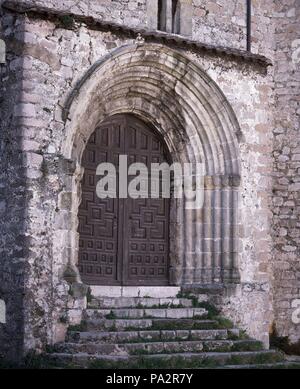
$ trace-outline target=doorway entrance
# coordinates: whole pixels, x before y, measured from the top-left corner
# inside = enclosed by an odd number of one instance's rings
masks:
[[[87,143],[82,159],[84,174],[82,181],[82,199],[79,209],[79,260],[78,265],[82,280],[85,284],[94,285],[163,286],[169,284],[169,237],[170,199],[166,198],[120,198],[118,185],[116,198],[99,198],[96,193],[96,185],[100,178],[95,174],[99,164],[105,162],[111,163],[116,167],[117,183],[119,179],[119,155],[127,155],[128,164],[139,162],[147,166],[151,173],[150,163],[161,163],[170,161],[164,142],[157,133],[143,122],[134,116],[128,115],[117,115],[111,117],[97,127]],[[128,175],[128,184],[134,177]]]

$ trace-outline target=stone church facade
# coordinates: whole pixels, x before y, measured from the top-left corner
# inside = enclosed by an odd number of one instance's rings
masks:
[[[5,322],[0,323],[0,355],[13,358],[64,340],[68,326],[80,323],[89,295],[132,296],[173,293],[189,288],[221,291],[218,305],[224,315],[268,347],[270,333],[275,326],[279,335],[288,336],[293,343],[299,340],[300,272],[299,252],[300,226],[300,141],[299,130],[300,98],[300,8],[297,0],[252,1],[251,52],[249,45],[249,23],[247,28],[247,2],[240,0],[183,0],[162,2],[155,0],[86,0],[76,1],[9,0],[1,2],[0,38],[6,45],[6,58],[0,65],[1,149],[0,198],[1,225],[0,298],[5,304]],[[172,162],[205,164],[204,191],[204,207],[199,210],[187,210],[183,199],[172,199],[165,203],[138,202],[106,203],[98,209],[91,189],[99,150],[106,155],[118,155],[127,150],[135,158],[137,154],[161,160],[163,148]],[[155,232],[139,240],[132,232],[135,226],[144,231],[155,221]],[[91,231],[103,231],[104,240],[96,239]],[[151,147],[142,152],[143,139]],[[129,145],[134,133],[137,144]],[[121,253],[115,247],[123,243]],[[126,211],[115,212],[116,207]]]

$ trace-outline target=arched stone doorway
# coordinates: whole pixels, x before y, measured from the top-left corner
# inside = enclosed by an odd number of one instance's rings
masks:
[[[128,164],[143,163],[148,169],[150,182],[151,164],[169,162],[170,157],[162,139],[155,131],[133,115],[123,114],[113,116],[108,118],[98,126],[89,139],[83,154],[82,161],[84,173],[81,185],[82,196],[78,214],[79,222],[79,261],[78,265],[81,276],[83,282],[90,285],[100,285],[161,286],[169,284],[169,240],[170,198],[158,198],[144,197],[134,199],[121,193],[118,183],[122,167],[118,165],[120,156],[126,156]],[[97,174],[97,168],[100,163],[111,163],[116,169],[116,197],[98,198],[96,191],[97,182],[101,179]],[[148,181],[145,185],[148,196],[151,188]],[[126,180],[129,184],[133,177],[128,177],[126,172]]]
[[[239,282],[239,223],[238,214],[240,175],[239,140],[241,136],[241,131],[234,112],[223,93],[213,80],[201,68],[180,52],[160,44],[126,45],[116,50],[93,65],[72,91],[64,105],[65,137],[61,152],[64,157],[76,163],[77,168],[73,178],[72,216],[75,228],[70,231],[70,258],[69,263],[78,275],[78,281],[81,281],[77,266],[78,258],[78,236],[77,223],[78,211],[81,200],[82,157],[88,141],[95,128],[106,119],[118,114],[133,114],[160,134],[172,156],[173,162],[184,163],[203,163],[205,167],[204,194],[204,208],[191,210],[185,207],[185,198],[171,202],[170,213],[170,284],[175,285],[194,285],[229,284]]]

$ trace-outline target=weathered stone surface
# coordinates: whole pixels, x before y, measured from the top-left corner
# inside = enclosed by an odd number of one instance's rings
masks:
[[[146,355],[143,360],[149,360],[150,366],[153,359],[166,367],[174,364],[178,366],[178,363],[186,368],[198,366],[202,368],[208,364],[228,368],[240,368],[252,366],[265,368],[276,367],[289,367],[290,364],[284,362],[283,357],[270,350],[271,351],[235,352],[226,352],[222,353],[214,352],[192,353],[162,354]],[[78,354],[62,353],[53,353],[48,356],[49,360],[58,366],[69,366],[71,363],[74,368],[84,368],[92,363],[99,365],[109,363],[116,368],[121,363],[130,362],[130,366],[136,368],[140,367],[140,357],[123,355],[115,356],[110,356],[92,355],[85,353]],[[264,360],[265,364],[257,364],[256,361],[260,359]],[[233,360],[238,360],[240,365],[233,364]]]
[[[180,368],[189,367],[189,359],[193,364],[193,368],[197,367],[197,359],[200,366],[203,353],[206,359],[210,359],[210,368],[212,364],[220,365],[220,361],[225,361],[229,358],[229,364],[235,362],[239,366],[244,363],[249,363],[256,358],[256,362],[259,366],[264,361],[276,362],[282,359],[282,354],[273,351],[266,353],[261,342],[241,337],[241,333],[237,328],[212,329],[216,326],[221,327],[220,317],[216,315],[216,321],[185,319],[176,319],[152,320],[152,326],[159,324],[159,330],[149,329],[143,329],[144,322],[139,319],[139,309],[127,308],[134,314],[131,322],[136,326],[136,330],[122,331],[116,330],[116,324],[120,324],[121,320],[115,320],[112,328],[110,319],[102,319],[102,327],[89,332],[83,330],[69,331],[66,342],[62,342],[55,345],[47,357],[57,358],[56,365],[62,367],[62,361],[73,356],[72,363],[78,360],[78,356],[84,356],[81,362],[83,367],[87,368],[90,358],[105,358],[109,362],[120,362],[121,358],[123,362],[130,364],[134,356],[144,356],[141,360],[136,359],[136,363],[144,364],[147,357],[160,359],[159,366],[166,357],[168,363],[172,362],[176,357],[180,358]],[[84,325],[85,329],[95,322],[87,310]],[[191,329],[201,323],[209,329],[205,330]],[[111,304],[110,309],[111,313],[122,312],[122,309],[115,309]],[[161,313],[161,308],[157,307],[151,310]],[[129,297],[126,305],[129,306],[133,299]],[[179,329],[175,330],[175,324]],[[108,331],[102,328],[107,327]],[[229,357],[228,352],[232,353]]]
[[[276,4],[277,11],[282,13],[275,15],[276,28],[275,35],[276,50],[275,55],[274,84],[275,88],[275,127],[281,131],[274,131],[274,142],[275,150],[273,154],[275,163],[274,188],[275,209],[273,209],[274,243],[275,248],[273,258],[274,280],[274,309],[276,330],[281,336],[289,336],[292,343],[299,339],[299,326],[292,319],[294,309],[291,306],[292,302],[299,299],[300,286],[299,277],[295,283],[295,276],[299,266],[299,249],[300,225],[295,221],[300,219],[300,210],[299,206],[300,196],[299,173],[297,166],[299,159],[300,132],[299,115],[299,100],[300,80],[298,76],[300,68],[300,62],[297,53],[300,47],[298,26],[300,22],[300,9],[297,1],[290,1],[286,4]]]
[[[203,317],[207,315],[207,311],[203,308],[159,308],[155,307],[157,308],[141,309],[130,308],[124,309],[99,309],[90,309],[86,310],[87,317],[95,317],[102,318],[110,314],[117,318],[141,318],[145,317],[160,318],[175,318],[173,319],[182,318],[192,318],[198,316],[203,316]]]
[[[219,283],[235,280],[240,283],[219,297],[221,309],[252,336],[261,339],[267,346],[269,329],[274,320],[280,335],[288,335],[294,340],[299,339],[299,325],[292,322],[293,300],[299,298],[299,245],[300,241],[299,200],[300,147],[299,142],[299,61],[300,43],[297,30],[299,23],[299,4],[294,0],[281,4],[275,0],[254,4],[253,27],[253,52],[269,56],[274,62],[274,68],[261,72],[257,67],[217,55],[155,45],[149,40],[145,45],[118,56],[113,50],[134,44],[136,37],[93,29],[83,23],[76,25],[39,16],[19,14],[11,10],[1,9],[0,37],[7,43],[6,64],[0,64],[0,103],[1,107],[0,140],[1,165],[0,182],[1,228],[0,299],[4,299],[7,309],[7,324],[0,327],[0,352],[13,357],[31,349],[41,350],[44,346],[62,339],[68,324],[80,323],[87,298],[79,290],[70,294],[70,283],[80,283],[80,275],[76,266],[78,241],[77,218],[82,173],[79,156],[96,123],[108,113],[136,111],[146,119],[157,123],[170,145],[175,145],[174,154],[197,160],[205,155],[210,172],[206,179],[205,211],[187,217],[182,241],[173,239],[172,254],[174,265],[171,270],[174,283],[196,284]],[[193,1],[192,39],[240,49],[245,47],[245,3],[230,1]],[[150,27],[158,20],[147,14],[147,1],[62,1],[50,0],[47,6],[67,12],[91,16],[132,27]],[[183,232],[183,222],[175,207],[171,211],[177,222],[172,224],[172,237]],[[111,61],[102,63],[103,67],[91,73],[90,68],[108,55]],[[135,298],[142,288],[134,288],[123,292]],[[202,77],[195,77],[194,66],[203,69]],[[37,0],[34,8],[44,7],[46,2]],[[72,92],[74,105],[65,108]],[[156,66],[149,67],[145,60],[152,59]],[[133,77],[129,65],[137,64]],[[78,82],[85,77],[87,82],[79,88]],[[221,89],[211,93],[214,83]],[[172,293],[174,303],[179,286]],[[63,118],[67,111],[69,117],[65,124]],[[150,299],[141,302],[151,307]],[[202,132],[208,137],[204,142],[201,138]],[[147,100],[141,96],[149,92]],[[76,105],[78,97],[81,110]]]

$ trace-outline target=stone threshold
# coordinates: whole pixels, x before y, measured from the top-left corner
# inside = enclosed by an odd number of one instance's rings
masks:
[[[95,297],[140,297],[163,298],[175,298],[180,291],[182,289],[178,286],[174,286],[140,286],[95,286],[91,285],[91,294]]]
[[[246,51],[228,47],[212,45],[193,40],[183,36],[154,30],[150,30],[139,28],[134,28],[124,25],[111,22],[106,22],[91,16],[71,12],[70,9],[57,9],[46,6],[37,5],[33,0],[7,0],[3,3],[2,7],[11,11],[28,15],[34,14],[42,19],[57,18],[62,18],[67,17],[76,22],[85,24],[92,29],[124,34],[134,39],[139,38],[137,44],[142,44],[143,39],[147,41],[157,41],[164,44],[181,48],[205,52],[215,56],[225,55],[231,59],[244,61],[256,66],[265,67],[272,65],[272,61],[264,56]],[[72,29],[72,27],[67,28]]]

